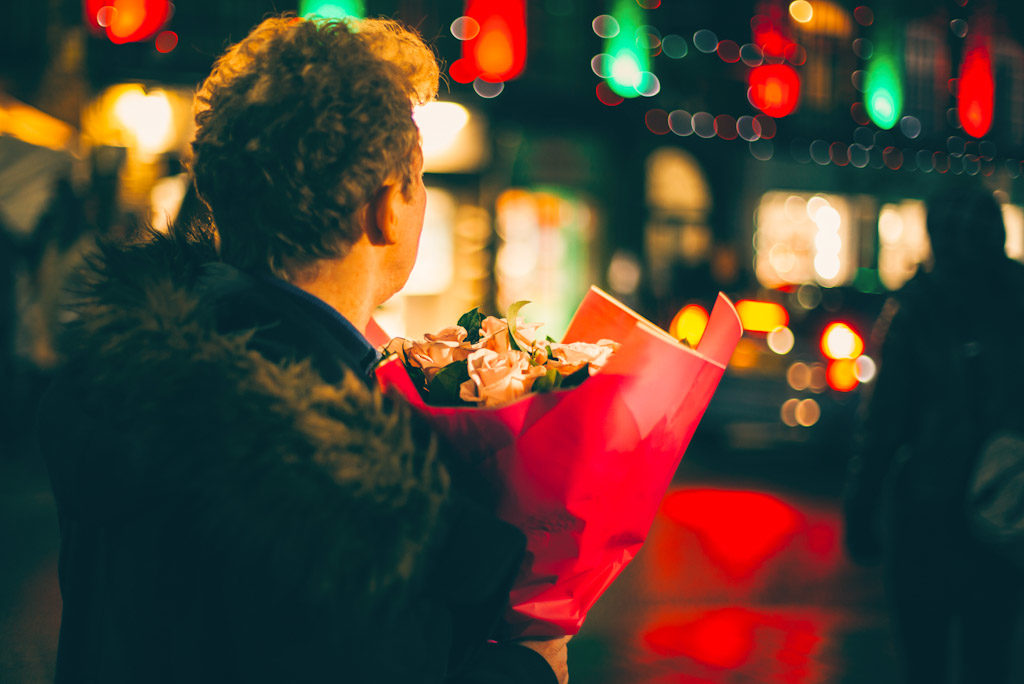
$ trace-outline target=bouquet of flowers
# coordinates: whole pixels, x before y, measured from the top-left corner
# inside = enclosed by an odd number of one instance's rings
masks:
[[[494,407],[509,403],[530,392],[543,392],[574,387],[602,368],[619,346],[617,342],[603,338],[595,343],[580,342],[558,343],[553,338],[539,336],[540,323],[526,324],[520,322],[517,313],[528,302],[520,301],[511,306],[506,318],[483,315],[475,308],[461,317],[456,325],[425,336],[425,340],[413,341],[395,337],[385,348],[385,353],[398,355],[427,405],[440,406],[460,405]]]
[[[513,587],[506,621],[510,637],[554,637],[577,634],[590,607],[634,556],[645,539],[664,494],[743,331],[734,307],[721,293],[697,349],[688,348],[597,288],[592,288],[578,308],[561,343],[539,338],[536,325],[519,324],[516,305],[504,320],[470,312],[458,324],[420,342],[392,341],[387,346],[394,354],[376,368],[381,388],[406,400],[461,451],[459,455],[494,486],[496,515],[524,531],[528,550]],[[370,332],[371,342],[381,345],[388,341],[378,329]]]

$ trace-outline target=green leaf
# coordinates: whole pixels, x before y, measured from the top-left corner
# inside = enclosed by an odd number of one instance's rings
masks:
[[[585,364],[580,369],[563,378],[560,387],[565,388],[576,387],[590,377],[589,364]]]
[[[508,332],[510,348],[516,350],[522,350],[515,338],[515,325],[519,310],[524,306],[530,302],[527,300],[521,300],[512,304],[509,308],[506,314],[506,320],[508,324]]]
[[[459,318],[457,325],[463,327],[467,332],[467,341],[471,343],[475,343],[479,341],[482,322],[485,316],[479,312],[478,308],[475,306],[472,310],[465,313]]]
[[[470,379],[468,372],[467,361],[463,360],[449,364],[440,370],[429,383],[427,400],[430,405],[437,406],[465,406],[473,404],[460,399],[460,387],[462,383]]]
[[[556,369],[552,368],[547,370],[546,374],[538,378],[533,382],[532,391],[539,393],[544,393],[559,388],[562,383],[562,376],[558,373]]]
[[[406,365],[407,372],[413,384],[420,393],[421,396],[425,399],[427,398],[426,385],[426,380],[423,371],[420,367],[411,365]]]

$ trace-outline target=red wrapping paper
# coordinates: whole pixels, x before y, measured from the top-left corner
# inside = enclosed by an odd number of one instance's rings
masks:
[[[576,388],[529,395],[499,408],[426,406],[399,359],[380,364],[376,373],[383,391],[397,393],[428,418],[496,488],[496,514],[527,534],[527,552],[510,596],[510,606],[506,619],[510,637],[554,637],[577,634],[589,609],[635,555],[645,539],[667,488],[743,332],[739,318],[730,300],[720,293],[697,350],[689,349],[597,288],[591,288],[573,318],[562,342],[594,342],[605,337],[622,343],[603,369]],[[383,337],[373,323],[375,343]]]

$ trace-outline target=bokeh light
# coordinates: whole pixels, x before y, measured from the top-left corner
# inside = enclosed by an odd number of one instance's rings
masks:
[[[833,322],[826,327],[821,339],[821,349],[827,357],[834,360],[841,359],[855,359],[863,352],[864,346],[862,338],[849,324],[842,322]]]
[[[686,56],[688,52],[688,45],[686,39],[681,36],[674,34],[670,34],[663,37],[662,42],[662,50],[665,56],[674,59],[680,59]]]
[[[704,112],[698,112],[692,115],[692,124],[694,131],[699,137],[707,139],[713,138],[716,134],[715,129],[714,118],[710,113]]]
[[[805,427],[810,427],[817,423],[821,415],[821,410],[818,402],[810,398],[802,400],[797,404],[795,414],[796,420],[799,425]]]
[[[612,16],[607,14],[603,14],[594,18],[592,25],[593,30],[595,34],[602,38],[608,39],[617,36],[621,30],[618,21]]]
[[[876,364],[872,358],[866,355],[861,355],[854,361],[854,374],[857,380],[861,383],[867,383],[872,381],[876,375],[877,369]]]
[[[779,326],[767,334],[766,341],[769,349],[775,353],[781,355],[787,354],[792,350],[795,343],[795,338],[794,334],[790,328],[786,326]]]
[[[872,10],[866,6],[859,6],[854,9],[854,18],[861,26],[869,26],[873,24],[874,20],[874,15]]]
[[[716,50],[719,58],[728,63],[735,63],[740,61],[740,47],[735,41],[729,40],[723,40],[719,42]]]
[[[856,388],[859,383],[855,371],[855,360],[847,358],[842,358],[830,362],[828,366],[827,377],[829,386],[836,391],[845,392],[851,391]]]
[[[173,110],[167,93],[162,90],[154,90],[147,93],[141,85],[133,84],[123,88],[113,105],[113,115],[126,132],[127,130],[142,154],[154,154],[166,151],[171,144],[175,134]]]
[[[715,116],[715,129],[717,136],[724,140],[734,140],[738,137],[736,119],[730,115],[726,114]]]
[[[688,136],[694,133],[691,113],[684,110],[674,110],[668,116],[668,123],[671,131],[679,136]]]
[[[668,115],[666,111],[662,109],[652,109],[647,112],[644,119],[646,127],[653,133],[657,135],[666,135],[670,130],[668,122]]]
[[[798,361],[790,365],[786,375],[789,386],[796,391],[802,391],[808,388],[811,382],[811,369],[806,363]]]
[[[767,333],[779,327],[788,325],[789,317],[787,310],[781,305],[774,302],[751,300],[741,300],[736,303],[736,309],[742,323],[744,330],[751,332],[762,332]]]
[[[702,29],[695,32],[693,36],[693,43],[697,50],[707,54],[715,52],[718,45],[718,39],[716,34],[710,30],[706,29]]]
[[[481,78],[476,78],[473,82],[473,90],[481,97],[487,99],[493,99],[503,92],[505,86],[503,82],[494,83],[486,81]]]
[[[475,18],[464,16],[460,16],[451,23],[450,27],[450,31],[455,38],[461,41],[471,40],[479,34],[480,29],[480,25]]]
[[[806,0],[795,0],[789,4],[789,14],[794,20],[800,23],[807,23],[811,21],[813,17],[813,8],[810,2]]]
[[[156,38],[154,44],[157,51],[161,53],[169,53],[175,49],[179,41],[180,40],[176,32],[167,30],[159,33]]]
[[[606,81],[601,81],[596,87],[596,94],[599,101],[608,106],[616,106],[620,104],[624,101],[624,98],[613,91]]]
[[[684,307],[676,314],[671,323],[668,331],[674,338],[685,341],[692,347],[696,347],[701,338],[709,320],[709,314],[701,305],[691,304]]]

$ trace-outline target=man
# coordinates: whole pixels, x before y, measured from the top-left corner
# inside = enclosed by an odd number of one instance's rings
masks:
[[[1000,429],[1021,428],[1024,411],[1019,390],[1024,374],[1019,348],[1024,329],[1024,267],[1005,256],[1006,233],[1000,207],[990,191],[970,179],[956,179],[928,202],[927,227],[933,258],[932,268],[919,271],[886,305],[877,327],[884,336],[879,374],[865,407],[860,446],[852,462],[846,501],[846,547],[857,561],[884,560],[888,599],[905,671],[905,681],[913,684],[955,681],[1000,684],[1013,681],[1014,626],[1020,616],[1021,584],[1019,571],[972,535],[965,508],[965,491],[975,459],[987,437]]]
[[[380,397],[370,377],[378,355],[362,335],[374,309],[405,284],[415,258],[424,216],[422,158],[411,106],[435,95],[438,75],[435,58],[417,36],[388,21],[327,22],[272,17],[220,58],[198,94],[193,169],[197,190],[209,207],[214,230],[199,225],[132,247],[105,246],[95,261],[69,341],[66,367],[42,408],[40,434],[58,503],[62,534],[61,585],[64,602],[58,681],[566,682],[565,640],[503,644],[490,642],[524,549],[523,536],[467,498],[468,485],[451,474],[435,441],[403,408]]]

